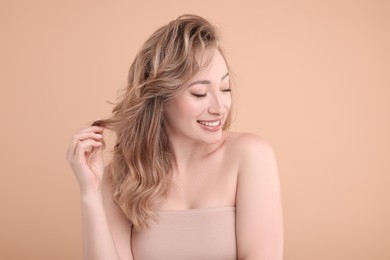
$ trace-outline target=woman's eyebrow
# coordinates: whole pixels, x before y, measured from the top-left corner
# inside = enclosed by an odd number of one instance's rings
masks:
[[[189,84],[188,87],[193,86],[191,85],[202,84],[211,84],[211,81],[207,80],[197,80],[199,81],[195,81]],[[228,75],[229,77],[229,73],[227,72],[226,74],[221,77],[221,81],[225,79]]]

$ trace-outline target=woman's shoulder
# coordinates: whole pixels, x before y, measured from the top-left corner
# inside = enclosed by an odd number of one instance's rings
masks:
[[[247,133],[239,133],[229,132],[227,135],[227,139],[229,148],[227,150],[228,159],[235,165],[242,176],[251,176],[253,172],[259,172],[266,173],[272,169],[276,169],[276,157],[273,148],[268,140],[261,136],[253,134]]]
[[[268,140],[261,136],[251,133],[226,131],[226,142],[228,146],[235,150],[241,150],[239,151],[264,148],[270,148],[271,146],[270,142]]]
[[[273,152],[273,149],[269,141],[263,137],[255,134],[250,133],[236,132],[226,131],[226,144],[228,153],[238,159],[243,159],[254,156],[258,156],[265,153]]]

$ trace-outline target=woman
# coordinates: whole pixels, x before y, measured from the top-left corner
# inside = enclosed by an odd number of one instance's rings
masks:
[[[184,15],[157,30],[146,42],[137,55],[129,71],[128,85],[121,99],[114,107],[112,117],[105,120],[99,120],[75,133],[69,146],[67,158],[79,183],[82,205],[84,248],[84,259],[159,259],[246,259],[263,260],[282,259],[283,239],[281,200],[276,160],[271,146],[266,140],[253,134],[235,133],[226,130],[230,124],[231,100],[229,70],[221,48],[216,30],[207,20],[195,15]],[[104,144],[102,133],[106,129],[114,130],[117,137],[112,160],[107,167],[103,166],[102,151]]]

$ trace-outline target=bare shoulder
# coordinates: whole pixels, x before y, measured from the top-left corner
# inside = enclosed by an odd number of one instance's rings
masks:
[[[257,157],[262,155],[273,154],[273,149],[271,144],[268,140],[261,136],[250,133],[228,132],[227,135],[227,142],[230,149],[228,150],[241,160],[239,161],[245,160],[252,157]]]
[[[277,165],[273,149],[269,141],[260,136],[252,134],[242,134],[239,133],[231,135],[232,145],[236,150],[235,155],[238,159],[238,165],[236,201],[236,230],[238,259],[282,259],[283,247],[283,224],[282,215],[281,196]],[[266,243],[259,243],[259,241],[266,241]]]
[[[226,148],[227,159],[232,167],[237,170],[237,177],[249,176],[253,175],[277,175],[277,162],[273,147],[268,140],[261,136],[249,133],[230,132],[226,132]]]

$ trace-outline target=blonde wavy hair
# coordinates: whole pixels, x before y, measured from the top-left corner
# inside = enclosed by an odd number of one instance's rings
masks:
[[[186,14],[181,16],[155,31],[141,48],[130,67],[128,79],[128,84],[120,98],[113,108],[111,118],[95,121],[92,125],[100,125],[115,132],[116,138],[110,169],[111,178],[114,186],[114,199],[131,223],[137,230],[148,227],[148,219],[158,220],[157,216],[153,209],[153,205],[165,199],[171,185],[172,171],[175,161],[165,129],[163,110],[164,105],[178,95],[187,81],[200,70],[203,64],[199,64],[199,57],[206,49],[217,48],[223,56],[223,52],[219,44],[219,37],[216,27],[200,16]],[[231,116],[229,112],[223,128],[226,129],[230,124]]]

